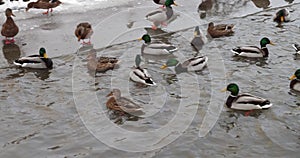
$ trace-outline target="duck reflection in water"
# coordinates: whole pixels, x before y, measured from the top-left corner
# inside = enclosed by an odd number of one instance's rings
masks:
[[[2,50],[5,58],[9,64],[13,64],[13,63],[16,59],[20,58],[21,51],[20,50],[19,46],[13,43],[14,44],[4,45],[3,44]]]

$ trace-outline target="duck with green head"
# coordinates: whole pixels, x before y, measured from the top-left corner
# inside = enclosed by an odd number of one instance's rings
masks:
[[[173,58],[168,60],[162,67],[161,65],[161,69],[166,69],[167,67],[171,67],[175,66],[175,72],[178,74],[183,72],[200,71],[206,66],[208,61],[208,57],[204,56],[198,56],[196,57],[195,57],[188,59],[182,63],[180,63],[177,59]]]
[[[239,110],[246,110],[265,109],[270,108],[272,105],[269,100],[259,97],[249,94],[245,93],[239,94],[239,89],[238,85],[234,83],[230,83],[227,87],[222,90],[222,92],[228,91],[232,93],[228,96],[226,103],[226,106],[229,108]]]
[[[300,93],[300,69],[296,70],[296,71],[290,78],[291,82],[290,83],[290,89],[297,91],[299,91]]]
[[[152,29],[155,30],[156,30],[158,26],[162,25],[165,26],[167,25],[167,21],[172,17],[174,13],[172,8],[171,5],[178,5],[173,1],[175,0],[166,0],[165,3],[166,8],[160,8],[153,11],[152,11],[146,15],[146,19],[152,22],[153,22]]]
[[[282,9],[276,12],[275,16],[273,20],[279,24],[283,23],[284,22],[289,22],[290,20],[290,15],[289,10],[288,10],[284,8],[285,9]]]
[[[131,80],[135,82],[143,84],[149,86],[155,86],[156,84],[153,80],[150,74],[148,73],[147,69],[143,68],[140,67],[140,64],[142,60],[140,55],[136,55],[135,61],[136,65],[136,67],[131,71],[129,75]]]
[[[141,38],[137,39],[140,41],[143,40],[144,42],[143,46],[142,44],[141,52],[142,56],[143,54],[152,55],[167,55],[171,54],[177,50],[177,48],[176,47],[172,45],[159,42],[155,41],[156,42],[152,42],[150,35],[146,34],[144,34]]]
[[[267,38],[265,37],[260,40],[260,44],[261,48],[260,48],[256,46],[243,46],[237,47],[231,50],[235,55],[243,57],[257,58],[264,57],[268,57],[269,53],[269,52],[266,46],[267,46],[267,44],[275,45]]]
[[[46,53],[46,49],[42,47],[39,51],[39,55],[31,55],[26,57],[22,57],[16,60],[15,60],[14,64],[18,66],[26,68],[41,69],[51,69],[53,67],[53,63],[51,59],[49,58],[48,57]]]

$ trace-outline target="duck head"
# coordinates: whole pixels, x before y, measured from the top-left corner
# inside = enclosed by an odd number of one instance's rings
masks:
[[[39,53],[41,57],[48,58],[47,54],[46,53],[46,49],[42,47],[41,49],[40,47]]]
[[[231,95],[236,96],[237,96],[239,92],[239,88],[237,84],[233,83],[230,83],[227,87],[220,91],[224,92],[227,91],[231,92]]]
[[[166,69],[168,67],[176,66],[179,62],[177,59],[173,58],[171,59],[169,59],[165,64],[160,67],[162,69]]]
[[[118,89],[114,89],[105,97],[115,97],[113,98],[117,99],[121,97],[121,91]]]
[[[27,8],[25,9],[26,11],[26,13],[29,9],[34,7],[34,4],[36,4],[36,2],[31,2],[27,4]]]
[[[7,8],[5,12],[5,14],[7,17],[14,16],[15,18],[15,16],[12,11],[12,9],[8,8]]]
[[[137,40],[141,41],[142,40],[146,43],[151,43],[151,39],[150,35],[146,34],[145,34],[140,38]]]
[[[270,41],[267,37],[265,37],[261,39],[260,43],[261,47],[266,47],[267,44],[276,45]]]
[[[300,79],[300,69],[296,70],[297,71],[293,74],[295,75],[293,75],[288,79],[292,80],[296,79]]]

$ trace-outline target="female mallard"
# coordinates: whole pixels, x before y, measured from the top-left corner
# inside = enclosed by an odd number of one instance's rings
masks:
[[[296,50],[296,54],[300,54],[300,46],[297,44],[293,44],[293,48]]]
[[[296,70],[296,71],[290,78],[291,82],[290,83],[290,88],[296,91],[299,91],[300,93],[300,69]]]
[[[214,25],[213,21],[212,23],[211,21],[208,25],[208,27],[207,31],[212,38],[216,38],[224,36],[229,36],[233,35],[234,31],[233,30],[234,25],[232,24],[224,24]]]
[[[199,29],[199,26],[196,26],[195,29],[194,33],[194,37],[192,41],[191,40],[191,45],[197,50],[195,51],[200,51],[202,48],[204,44],[204,42],[203,38]]]
[[[202,19],[206,17],[206,13],[210,10],[212,9],[213,5],[214,2],[211,0],[201,0],[203,1],[199,4],[198,9],[198,13],[200,14],[200,18]]]
[[[285,9],[282,9],[276,12],[275,16],[273,20],[279,24],[281,24],[283,22],[289,22],[290,20],[290,15],[289,10],[288,10],[284,8]]]
[[[118,89],[114,89],[106,96],[109,97],[110,97],[106,103],[107,108],[113,110],[124,112],[126,113],[139,115],[144,114],[143,109],[138,105],[132,101],[127,98],[123,97],[121,97],[121,91]]]
[[[135,61],[136,65],[136,67],[131,71],[129,75],[131,80],[135,82],[144,84],[145,85],[151,86],[155,86],[156,84],[151,77],[152,76],[148,73],[147,69],[143,68],[140,67],[141,60],[141,56],[140,55],[136,55]]]
[[[89,70],[99,72],[106,72],[107,70],[111,70],[115,68],[119,62],[118,59],[117,59],[113,57],[100,57],[98,60],[96,57],[96,53],[89,53],[87,59],[88,59],[87,66]]]
[[[15,23],[11,16],[16,16],[11,12],[13,11],[9,8],[7,8],[5,12],[5,14],[7,18],[5,22],[2,26],[1,34],[3,37],[4,35],[6,39],[5,40],[5,44],[15,43],[13,42],[15,42],[14,37],[15,36],[18,34],[19,30],[18,26]]]
[[[165,4],[166,8],[160,8],[151,12],[146,15],[146,19],[152,22],[153,22],[152,29],[155,30],[157,29],[157,26],[161,25],[165,26],[167,25],[167,21],[173,16],[173,12],[174,13],[172,8],[171,5],[178,5],[172,0],[166,0]]]
[[[27,6],[26,10],[27,12],[30,8],[43,9],[47,9],[47,11],[42,14],[48,14],[49,12],[49,8],[51,13],[52,11],[53,13],[53,9],[51,8],[54,8],[60,5],[62,2],[58,0],[39,0],[36,2],[31,2],[27,4]]]
[[[78,41],[82,40],[83,42],[83,44],[87,44],[90,45],[91,43],[90,38],[91,40],[92,33],[93,35],[93,30],[91,24],[90,24],[86,22],[78,24],[75,30],[75,36],[77,37]],[[88,42],[83,41],[86,39],[90,40]]]
[[[222,90],[223,92],[228,91],[232,92],[230,93],[232,94],[228,96],[226,103],[227,107],[232,109],[241,110],[247,110],[262,109],[266,109],[271,107],[272,105],[269,100],[252,95],[247,93],[239,94],[239,88],[237,84],[233,83],[232,83]]]
[[[174,46],[169,44],[153,42],[152,44],[151,39],[151,37],[147,34],[146,34],[142,36],[143,37],[138,39],[139,41],[143,40],[144,41],[144,45],[143,43],[141,50],[142,56],[143,54],[154,55],[167,55],[171,54],[178,49]]]
[[[26,57],[22,57],[16,60],[15,60],[14,64],[18,66],[20,66],[26,68],[43,69],[51,69],[53,67],[53,63],[51,59],[47,57],[46,51],[45,48],[40,48],[39,53],[39,55],[33,55]]]
[[[274,45],[268,38],[264,37],[265,38],[262,38],[260,42],[261,48],[260,48],[256,46],[247,46],[237,47],[231,50],[233,53],[239,56],[246,57],[251,57],[255,58],[262,57],[268,57],[269,53],[267,48],[266,45],[269,44]]]
[[[177,73],[186,72],[195,71],[199,71],[203,69],[207,64],[208,60],[208,57],[204,56],[199,56],[188,59],[181,64],[179,61],[174,58],[170,59],[162,66],[161,65],[161,69],[164,69],[168,67],[175,66],[175,72]]]

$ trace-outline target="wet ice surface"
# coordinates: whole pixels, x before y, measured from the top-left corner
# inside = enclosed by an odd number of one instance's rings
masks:
[[[17,36],[15,45],[7,46],[2,45],[1,61],[0,65],[1,95],[0,99],[1,133],[0,142],[2,142],[1,157],[100,157],[159,157],[212,157],[232,157],[237,156],[260,157],[263,153],[264,157],[295,157],[299,155],[299,97],[290,92],[288,79],[298,67],[299,61],[291,45],[300,42],[299,31],[299,0],[290,5],[284,1],[271,1],[270,8],[264,11],[256,6],[250,1],[235,1],[229,4],[219,2],[205,18],[200,20],[197,12],[198,0],[188,3],[178,0],[180,7],[172,7],[180,15],[162,31],[148,32],[157,39],[175,45],[180,49],[173,55],[182,60],[193,56],[197,54],[189,44],[193,34],[193,26],[199,25],[205,36],[208,21],[236,24],[234,36],[211,40],[209,38],[200,53],[209,57],[209,65],[203,72],[174,75],[172,68],[163,71],[159,67],[167,60],[163,58],[146,57],[143,66],[148,68],[155,81],[160,84],[156,87],[140,87],[130,81],[128,74],[134,63],[134,56],[140,53],[141,42],[135,40],[150,29],[145,29],[152,24],[143,19],[145,14],[157,6],[148,1],[131,2],[124,6],[95,10],[87,10],[83,13],[69,9],[57,8],[52,16],[43,16],[39,9],[26,14],[21,10],[15,12],[15,19],[21,30]],[[170,121],[178,116],[177,112],[183,103],[183,108],[195,110],[185,114],[196,114],[187,130],[179,129],[174,131],[172,136],[181,136],[165,148],[143,153],[133,153],[117,150],[106,145],[98,140],[103,135],[114,142],[126,142],[126,136],[116,135],[113,126],[129,131],[141,132],[155,130],[167,125]],[[75,26],[79,21],[89,21],[93,24],[95,32],[92,39],[93,49],[97,51],[98,56],[105,55],[118,57],[121,61],[120,68],[102,74],[97,72],[96,76],[89,74],[86,68],[86,55],[92,48],[82,48],[77,52],[78,44],[73,34]],[[268,110],[261,111],[247,117],[241,113],[232,111],[222,106],[228,94],[217,91],[227,85],[222,81],[235,82],[239,84],[241,92],[247,92],[270,99],[274,106]],[[118,87],[123,90],[123,95],[142,105],[148,115],[156,114],[136,121],[126,121],[120,125],[116,125],[109,121],[109,114],[105,108],[106,96],[112,88]],[[53,58],[55,64],[54,69],[47,71],[35,71],[17,68],[12,65],[12,61],[19,56],[35,54],[40,46],[46,47],[49,56]],[[277,45],[268,47],[270,54],[268,59],[260,61],[236,58],[232,56],[230,49],[239,45],[259,45],[260,37],[268,37]],[[291,11],[292,22],[284,24],[282,28],[278,27],[272,22],[272,17],[278,6],[286,6]],[[208,113],[218,120],[209,133],[203,137],[197,137],[204,123],[213,123],[213,119],[203,123]],[[189,96],[181,90],[191,85],[197,90]],[[179,101],[186,98],[200,98],[192,103]],[[164,137],[156,144],[152,144],[151,148],[156,148],[169,137]],[[187,122],[187,117],[178,117],[178,125]],[[110,44],[114,44],[111,48],[101,49]],[[225,68],[218,64],[224,62]],[[175,33],[161,35],[171,31]],[[218,110],[222,111],[218,118]],[[128,142],[128,146],[136,146]],[[132,25],[129,29],[128,24]],[[106,118],[101,120],[97,118]]]

